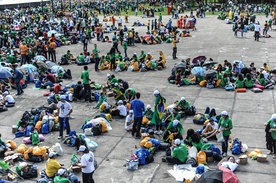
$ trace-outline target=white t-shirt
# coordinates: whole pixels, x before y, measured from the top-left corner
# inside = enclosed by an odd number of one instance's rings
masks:
[[[255,27],[254,31],[260,31],[260,25],[256,24],[254,24],[254,29]]]
[[[59,109],[59,117],[63,117],[62,118],[67,116],[69,112],[72,108],[71,104],[66,101],[64,102],[59,101],[57,105],[57,106]]]
[[[133,126],[133,123],[129,125],[126,124],[132,121],[134,121],[134,117],[133,113],[131,117],[129,114],[126,118],[125,123],[125,129],[128,130]]]
[[[213,130],[217,130],[218,129],[218,125],[215,121],[213,126],[212,124],[211,126],[211,123],[208,124],[212,127]]]
[[[230,162],[226,161],[228,162],[223,162],[221,166],[226,167],[224,168],[228,168],[232,171],[236,171],[234,170],[239,166],[237,165],[239,164]]]
[[[0,101],[4,99],[3,95],[0,94]]]
[[[120,111],[120,115],[125,116],[127,115],[127,110],[125,106],[124,105],[120,105],[116,108]]]
[[[83,166],[87,166],[84,168],[82,168],[82,172],[85,173],[91,173],[95,170],[94,163],[94,154],[91,152],[87,153],[84,153],[82,157],[81,158],[81,165]]]
[[[5,98],[5,100],[9,103],[15,103],[15,102],[14,98],[10,95],[7,95]]]

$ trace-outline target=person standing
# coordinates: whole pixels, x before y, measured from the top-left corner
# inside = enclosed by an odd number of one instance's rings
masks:
[[[259,41],[259,39],[260,27],[259,22],[258,22],[254,24],[254,28],[255,34],[254,33],[255,41]]]
[[[173,52],[172,56],[174,60],[178,58],[176,56],[177,52],[177,44],[179,41],[179,37],[177,40],[175,35],[172,41],[173,47]]]
[[[84,66],[84,69],[81,74],[81,78],[84,86],[84,97],[85,101],[87,101],[92,102],[91,98],[91,94],[90,81],[91,81],[89,77],[88,66]]]
[[[244,27],[244,23],[243,20],[240,24],[241,39],[242,38],[243,38]]]
[[[49,60],[51,55],[51,60],[54,62],[56,62],[56,48],[57,46],[55,42],[53,41],[55,40],[51,40],[50,45],[49,43],[49,48],[48,52],[50,53],[49,58]]]
[[[24,41],[20,47],[21,61],[21,66],[24,64],[26,64],[27,56],[28,48],[25,42]]]
[[[82,183],[94,183],[93,175],[95,170],[95,165],[94,167],[95,162],[95,158],[93,153],[87,149],[88,148],[83,145],[81,147],[80,145],[78,152],[82,153],[81,162],[81,164],[76,165],[79,166],[82,170]]]
[[[17,93],[16,95],[20,95],[24,92],[20,83],[21,79],[23,79],[23,73],[17,69],[17,65],[15,63],[13,66],[12,64],[13,70],[13,78],[16,85]]]
[[[127,50],[128,46],[127,41],[125,38],[123,45],[124,52],[125,56],[126,59],[127,57]]]
[[[269,150],[268,154],[273,154],[273,159],[276,159],[276,114],[273,114],[269,120],[265,123],[266,129],[266,133],[267,149]]]
[[[96,72],[99,71],[99,67],[98,69],[100,59],[99,54],[99,52],[97,48],[97,44],[94,44],[93,55],[94,55],[95,65],[95,70]]]
[[[88,46],[88,41],[89,41],[87,36],[84,34],[83,37],[83,50],[86,51]]]
[[[112,47],[110,50],[109,54],[110,56],[110,70],[112,70],[116,68],[116,51],[115,47]]]
[[[227,111],[222,111],[221,113],[221,117],[219,121],[218,126],[219,131],[223,133],[223,137],[224,139],[222,143],[222,156],[227,156],[228,147],[228,143],[229,137],[231,133],[231,130],[233,127],[231,118],[229,117]]]
[[[155,97],[155,99],[154,104],[155,104],[154,108],[154,112],[153,117],[151,123],[156,125],[156,129],[155,133],[161,135],[163,133],[162,128],[162,120],[164,112],[166,100],[163,96],[161,96],[160,92],[157,90],[156,89],[153,93],[153,94]]]
[[[70,129],[69,118],[71,114],[73,111],[71,104],[65,100],[66,98],[66,96],[65,95],[61,95],[60,100],[57,105],[58,111],[59,131],[59,135],[58,139],[63,139],[63,133],[64,123],[66,126],[66,131],[67,135],[65,136],[68,136],[71,130]]]
[[[134,116],[134,121],[132,129],[132,136],[135,136],[136,138],[140,138],[140,130],[142,122],[143,116],[144,110],[145,112],[144,102],[140,100],[140,94],[138,91],[135,95],[135,99],[131,101],[131,104],[130,109],[133,110]]]

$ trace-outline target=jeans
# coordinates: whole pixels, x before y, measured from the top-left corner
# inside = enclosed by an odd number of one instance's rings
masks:
[[[100,58],[96,58],[94,59],[95,61],[95,71],[98,71],[99,70],[98,65],[99,67],[99,62]]]
[[[176,56],[177,51],[177,47],[174,47],[173,50],[173,55],[172,53],[173,59],[174,59],[178,58]]]
[[[169,156],[167,156],[166,159],[168,163],[173,164],[183,164],[186,162],[182,162],[176,158]]]
[[[254,38],[255,36],[255,42],[256,40],[259,41],[259,31],[255,31]]]
[[[27,57],[26,54],[22,54],[21,57],[21,65],[26,64]]]
[[[83,173],[82,171],[82,182],[85,183],[94,183],[93,175],[94,171],[90,173]]]
[[[276,140],[273,140],[272,138],[272,148],[271,148],[274,155],[276,155]]]
[[[84,95],[85,101],[89,101],[90,103],[91,99],[91,89],[89,84],[84,84]]]
[[[144,117],[136,117],[138,118],[134,118],[134,121],[132,131],[132,136],[134,136],[136,132],[136,138],[137,137],[141,136],[140,135],[140,131],[142,122],[142,118]]]
[[[63,137],[63,134],[64,122],[66,126],[66,131],[67,135],[69,134],[71,130],[70,131],[69,117],[60,117],[58,118],[59,124],[59,136],[62,137]]]
[[[127,56],[127,49],[124,49],[125,59]]]
[[[49,59],[53,60],[52,61],[52,62],[56,62],[56,51],[55,50],[51,52],[49,52],[50,56],[49,54]]]
[[[21,84],[20,86],[20,82],[16,83],[17,94],[19,95],[24,92],[23,91]]]
[[[229,135],[227,136],[223,136],[224,140],[222,143],[222,153],[227,153],[228,149],[228,145]]]
[[[115,61],[116,61],[114,57],[112,60],[111,58],[110,70],[115,69],[116,68]]]

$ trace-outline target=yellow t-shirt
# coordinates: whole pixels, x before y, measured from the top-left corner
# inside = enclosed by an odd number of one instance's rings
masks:
[[[46,166],[45,171],[47,176],[49,177],[53,177],[57,172],[60,167],[61,169],[61,166],[56,159],[51,159],[49,158],[46,163]]]
[[[176,45],[177,41],[174,39],[172,40],[173,48],[174,48],[178,47]]]

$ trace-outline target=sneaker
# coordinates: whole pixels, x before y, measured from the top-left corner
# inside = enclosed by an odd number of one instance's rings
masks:
[[[155,129],[154,134],[158,134],[158,131],[156,130]]]
[[[162,158],[162,162],[167,162],[165,158]]]
[[[66,136],[65,134],[65,137],[69,137],[68,133]]]
[[[161,135],[163,134],[163,131],[161,129],[158,134]]]
[[[223,157],[227,157],[227,153],[223,153],[222,157],[223,155]]]
[[[61,136],[59,136],[58,139],[63,139],[63,137]]]

